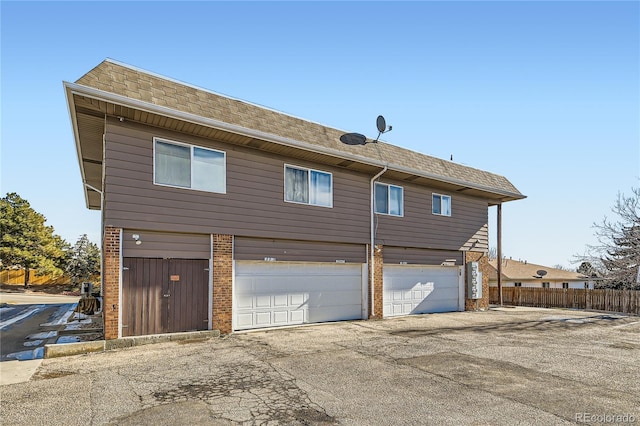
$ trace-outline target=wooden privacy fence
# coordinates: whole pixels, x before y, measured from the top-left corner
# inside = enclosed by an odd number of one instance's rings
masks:
[[[29,281],[30,285],[57,284],[67,284],[70,282],[70,278],[64,275],[56,277],[49,275],[41,275],[43,276],[36,275],[36,271],[30,271],[30,279]],[[0,284],[23,284],[24,282],[25,271],[21,269],[14,270],[4,270],[0,271]]]
[[[597,289],[592,290],[586,289],[561,289],[518,287],[502,287],[503,304],[508,305],[552,308],[553,307],[581,309],[589,309],[633,314],[640,315],[640,291],[632,290]],[[490,303],[499,303],[498,287],[490,287]]]

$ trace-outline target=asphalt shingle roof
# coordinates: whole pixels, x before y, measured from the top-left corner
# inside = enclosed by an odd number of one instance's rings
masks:
[[[544,281],[579,280],[584,280],[586,276],[576,272],[563,270],[526,262],[509,259],[502,259],[502,275],[503,279],[511,281],[524,281],[538,279],[543,279]],[[489,259],[489,265],[491,266],[489,279],[497,280],[497,259]],[[537,273],[542,269],[548,273],[541,278]]]
[[[106,60],[76,81],[76,84],[111,93],[135,100],[172,109],[177,111],[220,121],[244,128],[258,131],[326,148],[336,152],[361,156],[379,161],[383,158],[391,170],[396,166],[421,172],[425,175],[442,178],[485,189],[492,192],[509,194],[509,199],[525,198],[512,183],[503,176],[433,157],[383,142],[354,147],[340,143],[339,138],[345,131],[332,128],[243,101],[232,98],[144,71],[110,60]]]

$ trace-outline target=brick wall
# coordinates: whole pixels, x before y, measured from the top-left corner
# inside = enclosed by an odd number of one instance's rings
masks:
[[[383,317],[383,245],[376,243],[374,253],[374,261],[373,265],[374,275],[374,280],[373,284],[374,288],[374,305],[372,310],[372,301],[370,296],[371,286],[371,275],[369,271],[369,278],[368,276],[369,286],[369,318],[375,318],[379,319]],[[370,262],[370,252],[367,253]]]
[[[104,333],[105,339],[115,339],[119,337],[119,302],[120,272],[121,268],[120,261],[121,228],[106,227],[104,231],[103,246],[103,265],[102,278],[103,300]]]
[[[223,334],[228,334],[232,332],[232,294],[233,272],[233,235],[213,234],[213,310],[212,314],[213,322],[213,329],[217,329]]]
[[[466,253],[465,266],[467,262],[478,262],[480,271],[483,279],[482,286],[482,299],[468,299],[467,289],[468,287],[466,275],[466,268],[464,272],[465,276],[465,311],[481,310],[485,310],[489,308],[489,266],[487,253],[482,252],[468,251]]]

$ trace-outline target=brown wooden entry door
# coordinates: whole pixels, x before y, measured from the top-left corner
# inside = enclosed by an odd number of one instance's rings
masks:
[[[209,261],[198,259],[165,259],[143,258],[123,258],[123,284],[122,307],[123,321],[122,336],[133,336],[208,329],[208,303]]]

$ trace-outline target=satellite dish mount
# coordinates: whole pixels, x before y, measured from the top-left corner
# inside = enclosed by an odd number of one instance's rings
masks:
[[[374,141],[367,141],[366,136],[358,133],[347,133],[340,136],[340,140],[343,144],[350,145],[364,145],[368,143],[377,143],[381,135],[392,130],[392,126],[387,127],[385,118],[381,115],[379,115],[376,121],[376,125],[379,133]]]
[[[379,139],[379,137],[383,134],[392,130],[392,126],[387,127],[385,118],[381,115],[380,114],[377,118],[376,123],[379,133],[374,142],[375,144]]]

